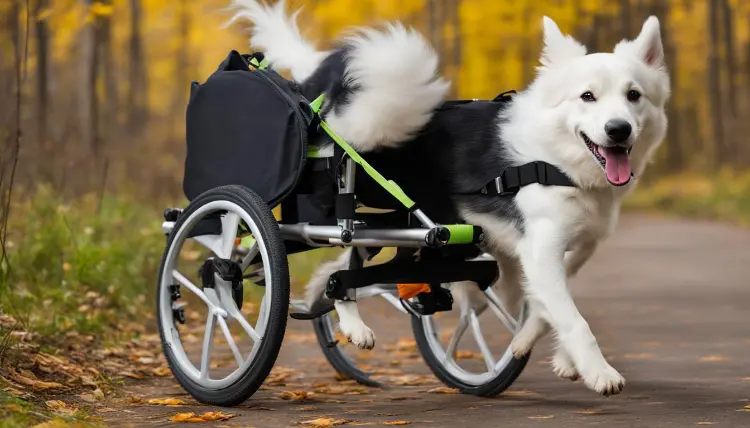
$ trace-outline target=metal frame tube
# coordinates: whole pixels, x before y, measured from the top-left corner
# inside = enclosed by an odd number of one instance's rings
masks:
[[[427,245],[426,238],[430,230],[425,228],[399,229],[369,229],[357,226],[352,242],[344,244],[341,240],[341,229],[337,226],[315,226],[304,223],[296,224],[280,224],[279,227],[283,238],[302,242],[321,241],[330,245],[390,247],[394,246],[401,247],[422,247]]]

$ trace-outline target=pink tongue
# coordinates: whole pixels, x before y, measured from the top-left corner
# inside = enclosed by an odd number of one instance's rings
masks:
[[[606,160],[605,170],[608,181],[613,184],[620,185],[628,182],[632,171],[629,156],[626,150],[619,148],[612,148],[600,147],[600,153]]]

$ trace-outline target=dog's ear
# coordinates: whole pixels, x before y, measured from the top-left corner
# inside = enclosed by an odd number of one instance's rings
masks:
[[[587,52],[586,47],[568,35],[563,35],[556,23],[550,18],[544,15],[543,19],[544,39],[544,45],[540,60],[541,64],[545,67],[550,67],[554,65],[558,65],[574,58],[585,56]]]
[[[651,67],[658,68],[664,66],[664,52],[661,37],[659,19],[655,16],[650,16],[644,23],[640,33],[636,39],[631,41],[623,40],[615,46],[614,53],[618,55],[627,55],[636,57]]]

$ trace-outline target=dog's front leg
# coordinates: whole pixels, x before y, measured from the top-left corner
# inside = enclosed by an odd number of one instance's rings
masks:
[[[543,315],[555,332],[560,343],[570,357],[588,387],[603,395],[610,395],[619,393],[624,385],[625,379],[613,368],[605,360],[587,323],[578,310],[568,289],[564,256],[567,245],[567,239],[564,226],[548,218],[532,220],[528,222],[526,232],[520,242],[518,249],[522,267],[527,281],[526,285],[529,298],[538,302]]]

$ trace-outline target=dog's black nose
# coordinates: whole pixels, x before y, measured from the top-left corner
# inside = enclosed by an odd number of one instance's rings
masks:
[[[632,127],[628,121],[621,119],[613,119],[608,121],[605,125],[605,131],[612,141],[619,143],[625,142],[629,137],[632,131]]]

